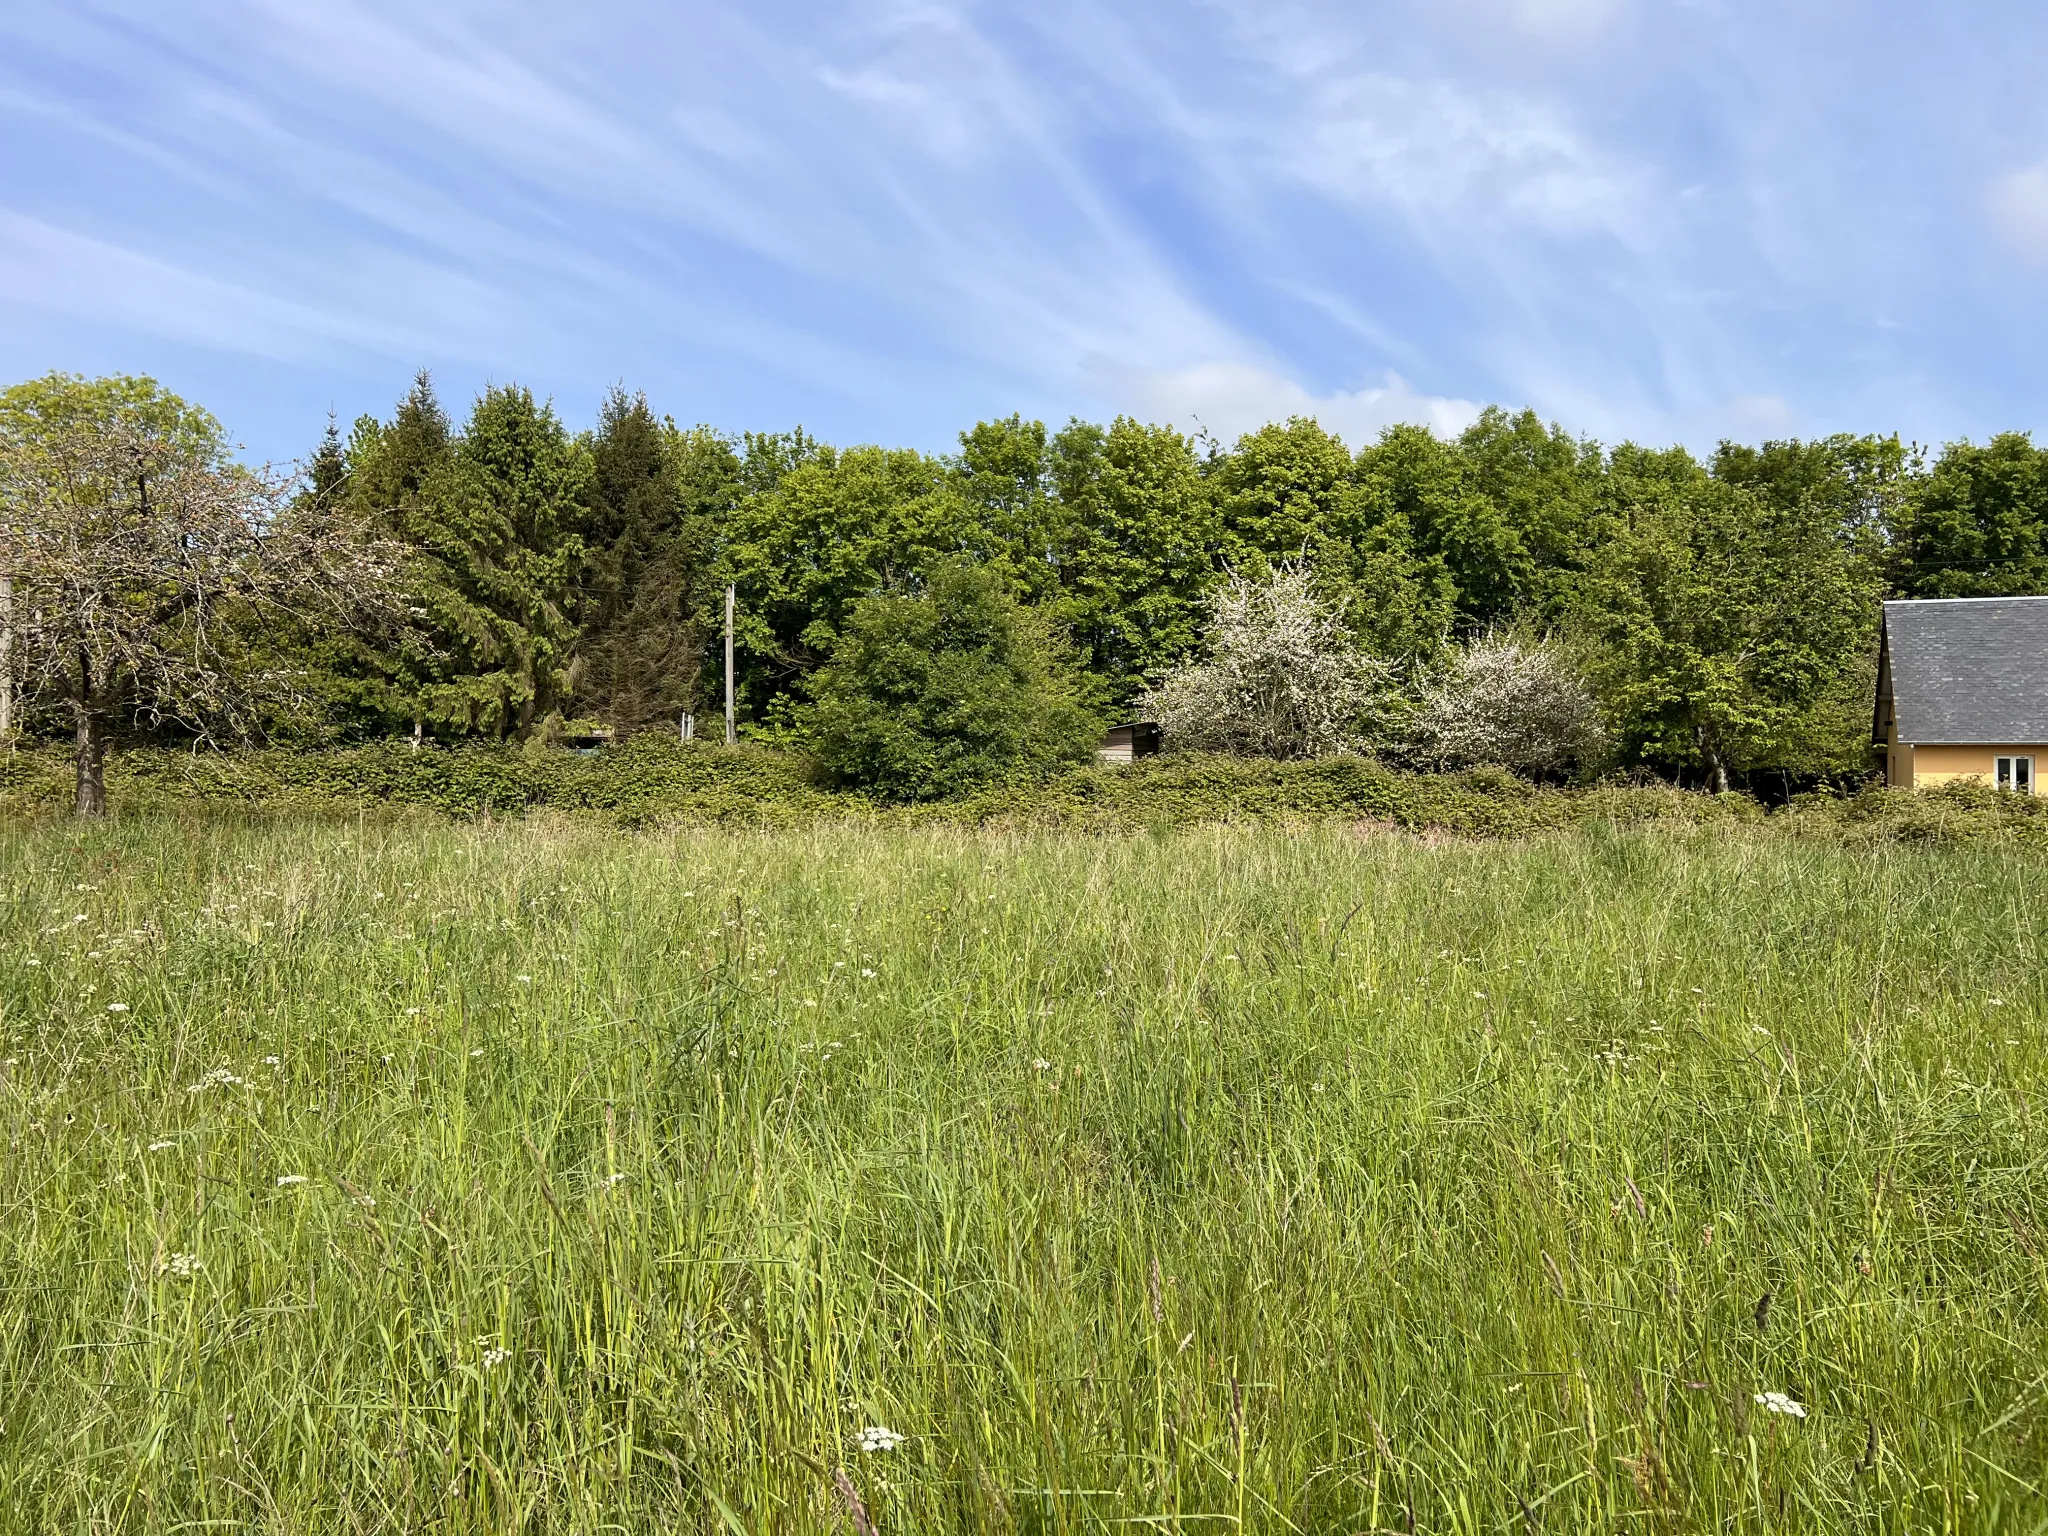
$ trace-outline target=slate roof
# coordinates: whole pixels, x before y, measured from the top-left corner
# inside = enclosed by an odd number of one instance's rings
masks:
[[[2048,742],[2048,596],[1886,602],[1878,711],[1881,738],[1884,698],[1890,693],[1901,743],[2018,745]]]

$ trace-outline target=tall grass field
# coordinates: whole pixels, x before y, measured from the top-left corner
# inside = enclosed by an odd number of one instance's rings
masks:
[[[935,1533],[940,1532],[2034,1532],[2048,1525],[2048,1115],[2041,856],[2011,849],[1849,848],[1737,830],[1577,831],[1511,843],[1265,826],[1106,836],[861,826],[630,833],[550,820],[470,825],[157,815],[90,828],[21,818],[0,831],[0,1517],[6,1531]]]

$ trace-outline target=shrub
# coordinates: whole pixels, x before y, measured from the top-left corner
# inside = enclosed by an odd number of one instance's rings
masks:
[[[247,807],[290,812],[356,811],[368,807],[418,810],[466,818],[547,810],[594,813],[625,826],[662,821],[757,824],[844,813],[843,799],[815,786],[803,759],[748,746],[732,749],[649,732],[591,757],[560,749],[481,743],[412,749],[397,740],[319,751],[262,750],[229,752],[140,749],[122,753],[109,767],[115,810],[143,813],[204,807]],[[0,752],[0,818],[59,807],[68,798],[68,756],[57,751]]]
[[[1039,615],[1014,601],[991,572],[964,562],[936,568],[922,594],[875,596],[856,605],[831,660],[813,677],[806,727],[807,742],[829,780],[903,802],[934,801],[996,783],[1036,780],[1065,765],[1087,760],[1101,738],[1101,721],[1084,702],[1060,638]]]
[[[1362,750],[1379,734],[1396,694],[1391,668],[1357,648],[1336,607],[1315,595],[1307,569],[1286,564],[1258,582],[1236,574],[1212,596],[1205,658],[1176,668],[1140,702],[1144,717],[1159,722],[1173,747],[1285,759],[1303,759]]]
[[[1578,667],[1556,643],[1495,631],[1477,638],[1455,654],[1443,672],[1423,685],[1415,725],[1416,754],[1441,768],[1491,764],[1530,774],[1554,773],[1592,761],[1603,747],[1605,736],[1598,705]]]

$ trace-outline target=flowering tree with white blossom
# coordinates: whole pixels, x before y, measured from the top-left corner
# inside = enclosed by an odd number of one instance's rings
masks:
[[[1314,592],[1311,573],[1299,564],[1284,564],[1259,580],[1235,573],[1212,597],[1204,657],[1175,668],[1139,704],[1144,717],[1158,722],[1173,745],[1258,756],[1298,759],[1365,750],[1375,739],[1398,692],[1392,668],[1358,648],[1337,608]]]
[[[1491,764],[1531,774],[1556,773],[1583,764],[1597,756],[1607,740],[1599,706],[1579,668],[1558,644],[1494,630],[1454,652],[1446,668],[1422,686],[1414,726],[1415,754],[1441,768]]]

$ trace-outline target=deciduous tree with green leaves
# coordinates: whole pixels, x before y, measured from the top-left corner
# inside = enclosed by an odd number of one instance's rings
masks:
[[[737,660],[742,708],[749,718],[787,726],[802,680],[830,659],[855,603],[919,579],[942,561],[966,555],[985,560],[998,549],[993,533],[960,494],[944,462],[912,450],[820,447],[776,474],[767,488],[742,497],[729,518],[720,573],[738,588]]]
[[[1038,611],[1016,602],[995,571],[961,559],[938,562],[915,590],[869,597],[854,604],[830,659],[810,681],[811,704],[803,717],[809,746],[831,779],[905,803],[943,798],[1008,780],[1036,777],[1089,758],[1101,738],[1101,725],[1062,637]]]
[[[1725,791],[1736,771],[1851,766],[1863,752],[1868,716],[1867,667],[1879,594],[1869,573],[1841,539],[1838,519],[1811,499],[1779,506],[1747,487],[1715,481],[1684,455],[1650,455],[1624,448],[1614,456],[1618,472],[1635,492],[1624,527],[1596,554],[1581,595],[1580,623],[1602,646],[1594,671],[1619,745],[1636,760],[1703,768],[1714,787]]]
[[[1065,517],[1057,613],[1112,701],[1124,706],[1200,643],[1207,595],[1220,577],[1215,503],[1202,482],[1193,443],[1179,431],[1118,417],[1108,429],[1073,421],[1052,442],[1053,475]]]
[[[1395,426],[1359,456],[1356,474],[1366,504],[1360,520],[1373,527],[1398,528],[1415,557],[1440,564],[1452,583],[1457,616],[1468,627],[1510,618],[1535,594],[1537,563],[1522,533],[1479,484],[1474,469],[1458,445],[1444,442],[1420,426]]]
[[[2037,448],[2026,433],[2006,433],[1981,446],[1963,442],[1949,445],[1907,496],[1891,553],[1894,586],[1901,595],[1918,599],[2048,594],[2048,450]]]

